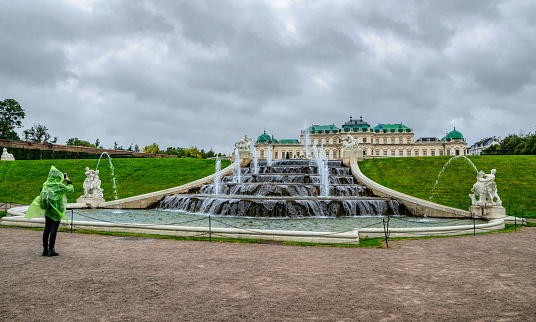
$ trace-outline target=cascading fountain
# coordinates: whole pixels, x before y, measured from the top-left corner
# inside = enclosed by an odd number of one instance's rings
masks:
[[[401,207],[396,200],[388,198],[380,198],[372,196],[372,192],[364,186],[356,183],[348,167],[343,166],[341,161],[329,161],[324,158],[320,162],[327,181],[323,181],[317,166],[311,166],[309,160],[275,160],[268,166],[268,161],[258,161],[259,170],[257,175],[251,168],[244,168],[241,181],[236,180],[236,174],[222,178],[220,187],[216,188],[216,183],[204,185],[197,194],[173,195],[166,197],[160,202],[159,207],[165,209],[172,209],[195,213],[201,213],[226,216],[253,217],[333,217],[356,216],[375,216],[391,214],[406,214],[405,208]],[[217,197],[213,194],[217,188],[219,192]],[[331,191],[328,195],[323,195],[324,191]],[[316,156],[320,159],[321,155],[317,152]]]
[[[459,159],[464,160],[470,164],[475,171],[475,173],[478,173],[478,170],[471,160],[464,155],[458,155],[460,156],[455,156],[449,159],[449,161],[445,163],[445,164],[442,169],[439,173],[434,185],[431,196],[429,198],[430,201],[432,201],[435,195],[437,188],[438,187],[440,178],[451,163],[452,162]]]

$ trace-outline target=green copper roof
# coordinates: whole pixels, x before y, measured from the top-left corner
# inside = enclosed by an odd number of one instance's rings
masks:
[[[312,125],[305,131],[309,131],[309,133],[338,133],[340,130],[341,129],[334,125]]]
[[[350,119],[350,120],[343,125],[343,128],[350,127],[362,127],[369,128],[370,126],[367,122],[363,121],[363,120],[361,116],[359,120],[353,120],[351,116]]]
[[[403,129],[405,130],[410,128],[402,124],[379,124],[373,129],[384,130],[394,130]]]
[[[279,141],[264,132],[264,133],[257,138],[257,143],[279,143]]]
[[[294,144],[299,143],[299,140],[295,139],[283,139],[279,141],[279,143],[284,144]]]
[[[450,132],[444,137],[440,140],[445,141],[463,141],[464,139],[463,134],[460,132],[455,130],[455,127],[454,130]]]

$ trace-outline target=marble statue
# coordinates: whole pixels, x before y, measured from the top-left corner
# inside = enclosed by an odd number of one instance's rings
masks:
[[[354,150],[358,150],[359,148],[359,144],[358,139],[353,138],[351,135],[346,135],[346,136],[341,138],[342,143],[343,147],[343,150],[351,151]]]
[[[103,189],[100,188],[101,182],[98,175],[100,170],[92,170],[87,167],[85,169],[86,178],[83,184],[84,192],[83,198],[103,198]]]
[[[471,191],[475,194],[470,194],[469,196],[472,200],[472,206],[502,206],[502,201],[498,195],[495,180],[495,176],[496,170],[492,169],[490,174],[485,174],[482,170],[478,173],[477,178],[477,182],[473,186]],[[478,201],[476,198],[478,195]]]
[[[13,154],[8,153],[6,148],[3,148],[3,152],[0,158],[1,160],[6,161],[14,161],[15,159],[13,155]]]
[[[250,147],[253,140],[246,135],[245,134],[244,138],[239,141],[235,143],[235,147],[239,152],[242,151],[250,151],[251,147]]]

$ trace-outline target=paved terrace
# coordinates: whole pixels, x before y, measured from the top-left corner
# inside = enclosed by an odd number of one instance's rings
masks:
[[[1,270],[0,321],[41,321],[110,321],[141,320],[240,321],[244,320],[275,321],[317,320],[324,321],[367,321],[504,320],[509,321],[534,320],[536,313],[536,278],[533,270],[536,260],[536,228],[524,228],[515,232],[459,237],[389,241],[389,248],[346,248],[289,246],[277,244],[240,244],[176,241],[172,240],[59,233],[56,249],[62,254],[57,257],[41,257],[41,231],[13,228],[0,228],[0,266]]]

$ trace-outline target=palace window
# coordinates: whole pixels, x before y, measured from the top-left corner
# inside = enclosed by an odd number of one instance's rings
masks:
[[[264,150],[261,150],[260,152],[261,158],[264,158]]]
[[[415,150],[415,154],[414,152],[415,157],[418,157],[419,155],[419,150]]]
[[[450,156],[451,155],[450,150],[447,150],[447,156]]]
[[[296,152],[296,157],[299,158],[300,158],[300,152],[298,152],[300,151]]]
[[[379,150],[376,150],[376,155],[379,156]]]
[[[403,144],[403,139],[401,138],[399,138],[399,144]]]
[[[274,157],[274,159],[278,159],[278,152],[275,152]]]
[[[435,150],[432,150],[431,152],[431,156],[435,156]]]
[[[363,139],[363,143],[366,143],[367,142],[367,138],[365,136]]]
[[[458,156],[459,154],[459,150],[455,150],[455,155]]]
[[[395,144],[395,138],[391,138],[391,144]]]
[[[411,140],[409,137],[407,140],[407,144],[411,144]]]
[[[333,151],[333,158],[336,159],[337,159],[337,151]]]
[[[440,150],[439,153],[440,156],[443,156],[444,153],[443,150]]]
[[[291,159],[292,159],[293,152],[288,152],[290,160]]]
[[[423,150],[423,156],[426,157],[427,155],[427,150]]]
[[[384,156],[387,156],[387,150],[384,150]]]
[[[377,137],[376,142],[376,144],[379,144],[379,139]]]
[[[391,152],[391,156],[393,156],[394,158],[395,154],[395,150],[392,150]]]
[[[402,157],[403,155],[403,150],[399,150],[399,156]]]
[[[387,144],[387,138],[384,138],[383,141],[384,144]]]

